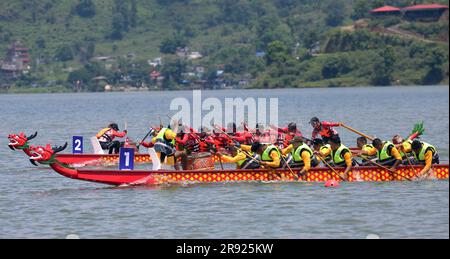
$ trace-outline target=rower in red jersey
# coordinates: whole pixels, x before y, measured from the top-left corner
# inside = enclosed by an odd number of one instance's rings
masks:
[[[200,139],[192,128],[184,127],[184,129],[178,134],[177,135],[176,142],[178,145],[178,149],[186,151],[187,155],[200,152]]]
[[[332,127],[337,127],[342,125],[342,123],[340,122],[334,122],[320,121],[317,117],[313,117],[310,121],[311,126],[312,124],[313,130],[312,135],[312,139],[315,139],[319,134],[326,145],[329,141],[331,137],[336,136],[340,137],[339,136],[338,132]]]
[[[203,127],[200,130],[200,132],[198,134],[200,141],[200,152],[208,152],[213,149],[217,149],[218,148],[214,145],[216,144],[213,137],[209,135],[209,131],[207,128]]]
[[[299,136],[297,137],[302,137],[302,133],[298,130],[297,125],[296,123],[292,122],[290,123],[289,123],[287,128],[279,128],[272,126],[272,127],[278,131],[279,135],[282,134],[284,134],[284,138],[282,138],[282,135],[278,137],[280,137],[278,143],[279,141],[278,146],[282,147],[286,147],[289,146],[289,142],[295,138],[293,137]]]
[[[249,130],[246,124],[244,123],[243,122],[244,130],[241,132],[236,132],[234,137],[233,138],[233,139],[241,144],[250,145],[254,142],[253,135]]]

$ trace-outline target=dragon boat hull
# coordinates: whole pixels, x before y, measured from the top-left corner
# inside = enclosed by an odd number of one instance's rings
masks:
[[[315,182],[324,182],[330,180],[341,181],[340,177],[328,168],[313,168],[303,177],[298,180],[294,180],[294,176],[288,169],[269,170],[265,169],[251,170],[218,170],[196,171],[172,171],[162,170],[158,171],[138,170],[129,171],[107,170],[73,169],[61,166],[57,164],[50,165],[55,171],[64,176],[74,179],[117,186],[122,185],[154,185],[184,183],[188,182],[199,183],[240,182],[290,182],[294,181]],[[348,181],[352,182],[357,181],[375,181],[379,182],[390,181],[402,181],[419,178],[424,179],[448,179],[449,175],[449,164],[444,165],[433,165],[431,172],[426,175],[415,176],[423,166],[400,166],[395,174],[376,167],[360,167],[356,168],[349,174]],[[301,169],[293,169],[294,173],[298,173]],[[343,169],[337,169],[338,173],[343,173]]]
[[[119,163],[119,154],[58,154],[54,157],[60,162],[72,166],[79,168],[79,167],[90,166],[114,165]],[[134,164],[147,164],[153,162],[149,154],[137,153],[134,157]],[[218,156],[213,155],[212,158],[214,162],[219,163],[220,159]]]

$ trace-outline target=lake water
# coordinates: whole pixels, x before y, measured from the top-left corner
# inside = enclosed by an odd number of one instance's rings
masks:
[[[7,146],[7,134],[22,131],[29,135],[38,130],[39,135],[32,143],[61,145],[74,135],[91,136],[111,121],[117,121],[122,129],[127,121],[129,134],[134,139],[142,139],[150,125],[159,125],[156,114],[161,114],[165,121],[171,100],[178,97],[192,98],[192,91],[180,92],[108,93],[29,95],[0,95],[1,106],[0,143],[1,150],[0,163],[0,238],[64,238],[71,233],[83,238],[365,238],[369,235],[376,235],[382,238],[449,238],[449,181],[394,182],[390,183],[343,183],[340,188],[328,189],[319,184],[304,183],[264,184],[214,184],[178,186],[159,188],[113,188],[91,183],[67,179],[48,169],[38,169],[30,164],[23,153],[11,151]],[[449,86],[418,87],[358,88],[226,91],[203,91],[203,98],[214,97],[221,99],[228,97],[279,98],[280,125],[295,120],[305,135],[311,135],[310,117],[317,116],[323,120],[342,121],[368,134],[388,139],[397,134],[407,135],[417,121],[425,121],[426,132],[422,139],[438,147],[443,164],[448,163],[449,145]],[[354,147],[356,135],[338,127],[344,143]]]

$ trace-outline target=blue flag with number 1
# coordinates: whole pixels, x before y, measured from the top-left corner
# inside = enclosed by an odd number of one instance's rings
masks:
[[[135,152],[134,148],[121,148],[119,154],[119,170],[133,170],[134,168],[134,152]]]

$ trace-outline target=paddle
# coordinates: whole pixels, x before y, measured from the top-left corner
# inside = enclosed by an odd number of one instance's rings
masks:
[[[143,141],[145,141],[146,138],[153,132],[154,132],[154,130],[152,127],[149,131],[139,143],[136,147],[137,147],[138,150],[140,146]]]
[[[294,179],[298,180],[298,176],[296,175],[283,157],[281,154],[281,159],[285,162],[289,170],[294,177]],[[232,140],[234,139],[228,134],[221,129],[216,125],[214,125],[214,129],[215,128],[221,132],[223,134]],[[253,157],[249,155],[245,152],[243,152],[245,155],[253,161],[256,161]],[[258,161],[259,164],[262,164],[260,163],[262,162]],[[270,170],[269,168],[268,170]]]
[[[341,126],[349,130],[350,131],[362,136],[372,141],[376,138],[367,135],[347,125],[343,123],[341,123]]]
[[[335,174],[341,178],[341,180],[345,181],[349,181],[339,173],[325,160],[321,154],[317,154],[323,163],[332,170]]]
[[[392,174],[393,174],[409,181],[413,181],[412,180],[406,177],[399,174],[393,170],[390,169],[382,165],[371,160],[366,160],[370,163],[374,165],[391,173]],[[362,158],[359,154],[358,157],[361,157]]]

